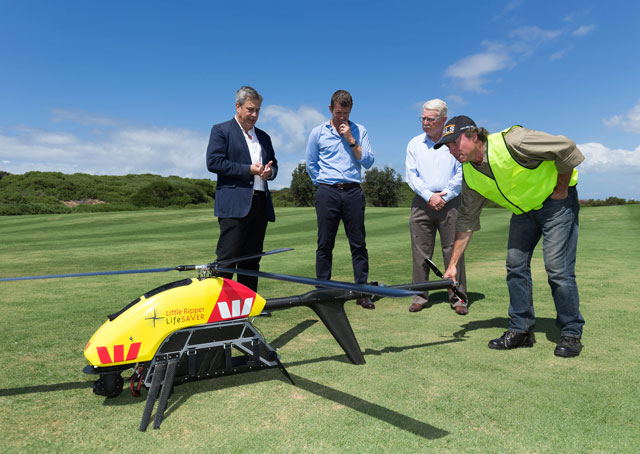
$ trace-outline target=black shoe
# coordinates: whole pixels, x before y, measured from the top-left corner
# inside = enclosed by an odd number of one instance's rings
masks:
[[[534,333],[524,333],[508,330],[499,338],[491,340],[488,344],[489,348],[503,350],[524,347],[532,347],[535,341]]]
[[[561,357],[575,357],[579,355],[581,351],[582,347],[580,339],[575,337],[561,336],[560,342],[557,345],[554,352],[555,355]]]
[[[375,309],[375,304],[368,298],[359,298],[361,299],[357,299],[356,304],[360,305],[362,308],[369,309]]]

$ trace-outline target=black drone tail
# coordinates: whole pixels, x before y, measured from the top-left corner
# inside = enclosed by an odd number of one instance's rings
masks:
[[[304,294],[291,297],[269,299],[264,309],[271,310],[284,309],[299,306],[307,306],[315,312],[344,351],[350,361],[354,364],[365,364],[365,360],[344,308],[345,302],[359,297],[366,296],[339,289],[319,288]]]
[[[351,362],[356,365],[365,364],[365,359],[346,314],[344,308],[344,302],[319,302],[308,305],[319,317],[344,351]]]

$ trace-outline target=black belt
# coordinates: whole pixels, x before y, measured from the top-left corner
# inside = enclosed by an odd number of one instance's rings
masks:
[[[253,190],[253,196],[263,196],[267,193],[265,191]]]
[[[335,188],[342,190],[350,189],[358,187],[360,187],[360,183],[340,183],[332,184],[320,183],[320,185]]]

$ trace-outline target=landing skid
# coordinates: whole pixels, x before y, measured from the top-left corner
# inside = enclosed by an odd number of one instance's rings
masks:
[[[153,428],[158,429],[161,425],[169,396],[174,385],[221,376],[261,370],[267,368],[278,367],[289,381],[295,384],[282,364],[277,353],[247,319],[235,321],[220,322],[213,325],[203,325],[180,330],[167,337],[158,350],[144,375],[144,383],[149,390],[139,430],[146,432],[156,400],[158,401]]]

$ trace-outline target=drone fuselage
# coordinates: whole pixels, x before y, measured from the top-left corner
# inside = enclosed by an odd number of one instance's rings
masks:
[[[187,279],[170,283],[148,292],[128,305],[125,309],[111,316],[94,334],[86,345],[84,351],[85,357],[93,368],[107,368],[151,361],[166,337],[179,330],[196,326],[257,316],[261,313],[266,303],[265,299],[246,287],[232,280],[212,277],[201,279]]]

